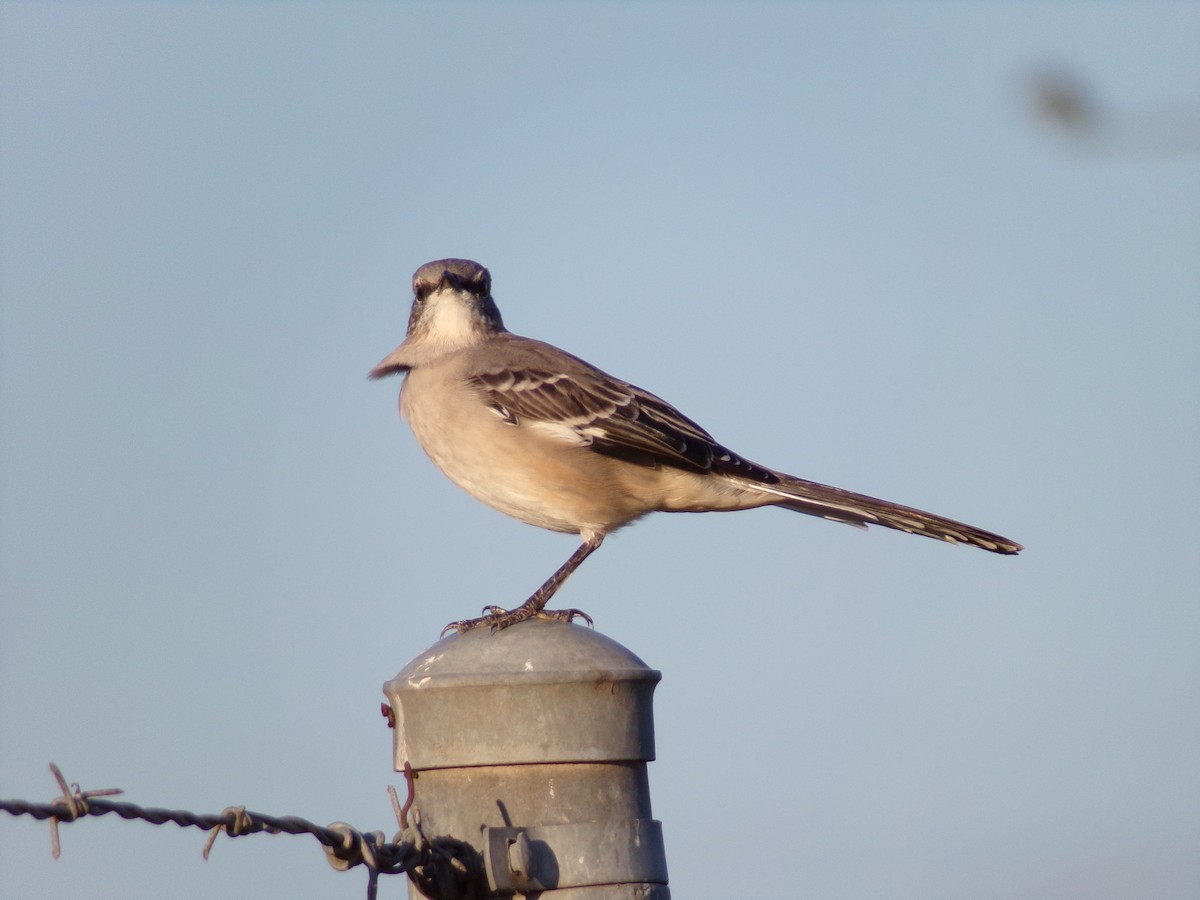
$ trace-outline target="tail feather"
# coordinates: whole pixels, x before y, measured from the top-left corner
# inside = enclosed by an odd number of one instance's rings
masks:
[[[1020,544],[994,533],[954,520],[895,503],[779,473],[779,482],[771,484],[755,484],[755,488],[781,498],[773,505],[863,528],[871,524],[876,524],[905,532],[957,543],[969,544],[992,552],[1011,555],[1024,549]]]

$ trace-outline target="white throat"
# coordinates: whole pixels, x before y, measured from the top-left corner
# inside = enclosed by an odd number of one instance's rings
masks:
[[[485,332],[473,299],[469,295],[447,288],[431,294],[425,299],[426,307],[422,317],[428,330],[423,340],[444,350],[456,350],[478,342]]]

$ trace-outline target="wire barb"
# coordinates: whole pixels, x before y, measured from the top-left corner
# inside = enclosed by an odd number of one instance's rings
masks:
[[[410,762],[406,760],[403,766],[403,772],[405,777],[407,789],[407,795],[406,800],[402,808],[400,809],[398,818],[402,828],[408,828],[408,814],[413,805],[415,794],[415,774]]]
[[[89,814],[88,799],[95,797],[119,795],[124,792],[117,788],[82,791],[78,782],[69,787],[60,769],[55,763],[51,762],[50,769],[62,792],[61,797],[52,802],[57,807],[61,803],[66,809],[50,817],[50,824],[52,851],[52,857],[57,860],[61,854],[58,826],[60,821],[72,821]]]
[[[214,825],[206,842],[202,854],[206,861],[218,835],[223,831],[231,837],[236,837],[254,833],[261,830],[270,833],[278,833],[280,829],[275,829],[256,823],[252,814],[248,813],[243,805],[236,807],[227,807],[220,815],[226,820]]]

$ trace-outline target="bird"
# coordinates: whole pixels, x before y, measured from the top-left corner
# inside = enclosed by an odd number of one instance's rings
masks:
[[[486,625],[494,632],[534,617],[565,621],[592,619],[578,609],[546,610],[548,601],[609,534],[653,512],[711,512],[774,506],[862,528],[873,524],[1011,556],[1025,548],[995,533],[921,510],[793,476],[749,460],[716,441],[706,430],[655,394],[613,376],[556,346],[507,331],[491,291],[491,274],[473,260],[450,258],[422,264],[413,275],[413,302],[404,341],[369,372],[371,380],[403,373],[398,407],[425,453],[452,482],[489,506],[530,525],[579,536],[581,544],[561,566],[518,607],[485,606],[480,617],[451,622],[443,632],[463,632]]]

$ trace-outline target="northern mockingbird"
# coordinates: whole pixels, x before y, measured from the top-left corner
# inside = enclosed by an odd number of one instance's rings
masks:
[[[399,405],[426,454],[451,480],[479,500],[526,523],[582,537],[582,544],[556,572],[521,605],[511,610],[489,605],[482,617],[452,623],[446,627],[461,632],[485,623],[500,629],[534,616],[591,619],[577,610],[545,611],[546,603],[575,569],[614,531],[652,512],[710,512],[776,506],[864,528],[873,524],[1011,555],[1023,547],[994,533],[905,506],[802,479],[751,462],[716,442],[705,430],[657,396],[612,376],[556,347],[508,332],[492,296],[489,270],[471,260],[445,259],[421,265],[413,277],[414,298],[405,341],[370,371],[371,379],[406,372]]]

